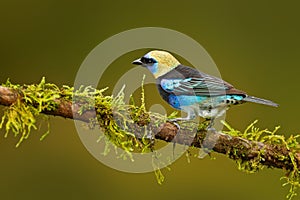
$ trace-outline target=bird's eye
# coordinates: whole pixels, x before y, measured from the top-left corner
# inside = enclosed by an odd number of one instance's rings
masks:
[[[143,57],[142,56],[141,61],[146,64],[151,64],[155,63],[155,60],[152,58],[147,58]]]
[[[153,63],[153,59],[148,59],[147,62],[148,63],[150,64]]]

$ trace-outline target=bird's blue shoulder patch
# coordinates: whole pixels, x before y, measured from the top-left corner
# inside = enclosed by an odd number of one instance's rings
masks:
[[[160,83],[162,88],[166,91],[171,92],[175,90],[173,89],[180,87],[181,84],[187,82],[191,80],[191,78],[186,78],[188,79],[162,79]]]

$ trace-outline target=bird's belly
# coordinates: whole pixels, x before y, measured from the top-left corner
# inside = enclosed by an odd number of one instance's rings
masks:
[[[177,96],[173,94],[170,94],[168,98],[168,103],[173,107],[180,110],[188,106],[192,106],[196,104],[200,105],[202,101],[203,102],[208,98],[206,97],[199,96],[181,95]]]
[[[181,95],[175,96],[177,95],[171,94],[170,94],[168,98],[168,103],[172,106],[177,109],[182,109],[183,107],[190,106],[198,105],[200,109],[207,110],[212,110],[210,109],[226,106],[231,104],[225,101],[223,101],[227,99],[220,97],[213,97],[201,96]]]
[[[200,117],[207,118],[216,118],[222,116],[224,114],[228,107],[224,106],[220,107],[211,109],[202,109],[200,108],[198,112],[198,114]]]
[[[220,96],[212,97],[200,96],[178,95],[178,96],[171,94],[168,99],[169,104],[175,108],[181,110],[188,112],[191,112],[192,109],[194,113],[198,113],[199,116],[205,118],[210,118],[219,117],[223,115],[229,106],[233,104],[237,104],[240,100],[241,99],[234,98],[231,96]]]

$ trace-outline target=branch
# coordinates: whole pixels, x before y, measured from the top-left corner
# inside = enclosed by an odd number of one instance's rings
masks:
[[[199,130],[191,143],[191,132],[185,129],[178,131],[178,127],[171,123],[167,122],[159,125],[158,129],[152,128],[156,131],[155,138],[163,141],[189,145],[197,148],[210,147],[216,152],[228,155],[231,159],[243,162],[256,160],[260,164],[269,167],[291,170],[297,165],[297,169],[300,169],[300,152],[296,152],[281,144],[277,144],[265,143],[257,141],[251,141],[240,137],[230,136],[213,130],[207,131],[205,129]],[[56,105],[56,108],[51,110],[43,109],[42,113],[49,115],[57,116],[88,122],[93,118],[95,118],[95,110],[86,110],[81,114],[79,114],[83,105],[78,103],[72,104],[72,101],[61,98],[55,98],[54,101]],[[19,100],[24,101],[22,89],[13,89],[9,87],[0,86],[0,105],[11,106]],[[101,114],[103,118],[108,117]],[[151,120],[155,120],[154,118],[150,118]]]
[[[55,116],[60,116],[66,118],[80,120],[80,121],[89,122],[89,118],[90,119],[95,117],[95,112],[91,110],[92,111],[87,111],[80,115],[79,112],[81,106],[77,104],[73,105],[71,101],[67,101],[63,99],[54,99],[55,102],[57,106],[57,109],[49,111],[47,110],[43,110],[42,113]],[[15,103],[18,99],[22,100],[23,96],[21,92],[7,87],[0,86],[0,105],[9,106]]]

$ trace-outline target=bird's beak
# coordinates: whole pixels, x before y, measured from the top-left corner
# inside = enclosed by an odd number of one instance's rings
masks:
[[[140,59],[141,58],[134,60],[132,63],[132,64],[137,65],[142,65],[143,64]]]

